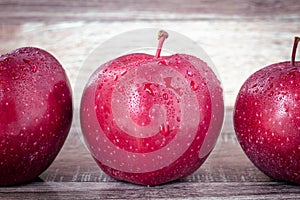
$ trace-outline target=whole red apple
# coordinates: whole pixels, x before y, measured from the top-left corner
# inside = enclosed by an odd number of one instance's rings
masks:
[[[281,62],[265,67],[251,75],[242,86],[237,97],[234,110],[234,126],[237,136],[242,148],[253,163],[263,172],[274,179],[279,180],[288,181],[293,183],[300,184],[300,62],[295,62],[296,48],[300,38],[296,37],[292,53],[292,61]]]
[[[220,82],[210,67],[202,60],[194,56],[183,54],[176,54],[169,56],[160,56],[162,45],[168,34],[164,31],[160,31],[158,48],[155,56],[142,53],[133,53],[119,57],[100,66],[92,75],[84,90],[81,102],[80,114],[82,131],[87,145],[93,157],[104,172],[117,179],[144,185],[156,185],[164,183],[189,175],[200,167],[214,147],[222,125],[224,112],[224,104]]]
[[[70,129],[73,114],[71,90],[69,82],[64,70],[61,65],[52,55],[45,51],[38,48],[28,47],[23,47],[0,57],[0,186],[20,184],[33,180],[46,169],[53,161],[62,147]]]

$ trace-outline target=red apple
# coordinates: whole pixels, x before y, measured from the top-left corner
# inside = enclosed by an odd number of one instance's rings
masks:
[[[103,64],[93,73],[84,90],[81,102],[80,114],[82,131],[87,145],[93,157],[104,172],[117,179],[144,185],[156,185],[168,182],[188,175],[198,169],[208,156],[214,147],[222,125],[224,112],[222,89],[219,80],[209,66],[199,58],[190,55],[176,54],[169,56],[160,56],[161,49],[164,41],[168,36],[166,32],[160,30],[158,50],[155,56],[142,53],[134,53],[122,56]]]
[[[0,56],[0,186],[20,184],[33,180],[46,169],[53,161],[62,147],[70,129],[72,118],[72,101],[70,85],[64,70],[61,65],[52,55],[45,51],[37,48],[25,47],[4,55]]]
[[[300,38],[296,37],[292,53],[292,61],[281,62],[265,67],[251,75],[242,86],[237,97],[234,110],[234,125],[238,140],[242,148],[253,163],[263,172],[274,179],[292,182],[300,185],[300,62],[295,62],[296,48]]]

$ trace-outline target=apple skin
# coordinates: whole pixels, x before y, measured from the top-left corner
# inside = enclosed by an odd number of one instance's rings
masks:
[[[23,47],[0,57],[0,186],[5,186],[25,183],[33,180],[49,167],[59,152],[63,145],[70,129],[73,113],[71,88],[67,77],[64,70],[59,62],[50,54],[42,49],[31,47]]]
[[[242,148],[248,157],[254,164],[258,168],[267,175],[273,179],[291,182],[296,184],[300,184],[300,62],[295,62],[293,67],[290,62],[286,61],[268,66],[256,72],[247,79],[239,91],[234,108],[234,126],[237,138]]]
[[[81,101],[80,112],[81,127],[86,144],[93,157],[102,170],[113,178],[141,185],[159,185],[191,174],[202,165],[214,147],[222,126],[224,115],[224,104],[220,82],[207,64],[198,58],[183,54],[176,54],[169,56],[156,57],[151,55],[140,53],[136,53],[119,57],[102,65],[93,73],[84,90]]]

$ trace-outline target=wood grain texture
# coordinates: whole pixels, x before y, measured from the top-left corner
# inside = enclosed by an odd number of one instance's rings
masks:
[[[97,183],[85,182],[86,183],[71,182],[65,183],[51,182],[45,183],[35,183],[17,188],[0,188],[0,197],[7,199],[18,199],[22,196],[22,199],[99,199],[200,199],[198,198],[205,199],[296,199],[300,193],[299,188],[290,185],[280,184],[272,182],[254,183],[237,183],[239,182],[223,183],[219,182],[207,183],[179,182],[173,182],[167,185],[152,187],[145,187],[122,183],[120,182],[105,182]]]
[[[80,1],[82,0],[69,1],[51,0],[53,1],[43,0],[40,1],[36,0],[25,1],[21,0],[0,0],[1,9],[0,20],[6,23],[21,23],[28,20],[39,21],[64,21],[68,20],[93,21],[111,21],[116,20],[121,21],[144,20],[185,20],[190,19],[194,20],[209,19],[214,20],[217,18],[225,19],[240,18],[254,18],[269,19],[273,18],[282,19],[292,19],[297,20],[300,6],[298,0],[267,0],[263,1],[257,0],[229,0],[217,1],[195,0],[184,1],[180,0],[166,0],[162,1],[154,0],[145,0],[141,1],[133,0],[90,1]]]
[[[58,58],[66,70],[74,90],[75,111],[78,111],[79,95],[76,90],[76,84],[84,84],[82,80],[77,78],[79,73],[88,73],[82,67],[92,51],[103,42],[120,33],[134,29],[150,27],[168,29],[179,32],[193,40],[205,50],[216,65],[223,83],[225,102],[227,108],[224,126],[215,149],[204,164],[193,174],[185,178],[164,185],[153,187],[145,187],[117,181],[104,174],[98,167],[81,141],[79,125],[76,119],[65,145],[52,165],[36,180],[31,183],[13,187],[0,187],[0,199],[181,199],[300,199],[300,187],[293,185],[272,180],[257,169],[247,158],[240,147],[236,139],[232,123],[232,109],[237,92],[243,82],[253,72],[268,64],[289,59],[293,37],[300,34],[300,5],[298,0],[226,0],[222,1],[190,0],[185,1],[173,0],[158,1],[154,0],[135,1],[110,0],[91,1],[41,0],[0,0],[0,55],[22,46],[36,46],[47,50]],[[103,63],[89,63],[96,67]],[[115,49],[109,49],[107,53],[113,53]],[[126,44],[130,51],[130,42]]]

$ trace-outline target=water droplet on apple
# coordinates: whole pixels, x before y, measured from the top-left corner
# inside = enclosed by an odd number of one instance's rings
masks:
[[[267,90],[271,90],[269,89],[273,88],[273,83],[271,83],[267,88]]]
[[[267,95],[269,96],[270,96],[270,97],[274,95],[274,91],[269,91],[271,92]]]
[[[147,83],[146,85],[145,83],[144,89],[146,92],[153,96],[154,96],[154,92],[152,88],[151,87],[152,84],[151,83]]]
[[[194,89],[194,91],[198,89],[200,87],[193,81],[191,81],[190,85],[192,89],[193,91]]]
[[[288,74],[288,75],[292,77],[296,76],[297,72],[298,72],[298,68],[294,68],[290,70]]]
[[[166,100],[168,100],[168,94],[166,93],[163,94],[163,99]]]
[[[4,88],[4,92],[7,92],[11,90],[9,87],[5,87],[7,88]]]
[[[112,175],[114,176],[118,176],[120,172],[116,170],[112,169]]]
[[[15,80],[19,79],[19,76],[17,75],[15,75],[11,78],[14,80]]]
[[[22,60],[27,64],[31,63],[30,62],[30,60],[25,58]]]
[[[173,105],[173,101],[171,100],[167,102],[168,107],[169,106]]]
[[[157,62],[159,63],[158,64],[162,65],[166,65],[166,67],[169,63],[169,61],[167,60],[161,60]]]
[[[168,124],[164,125],[166,124],[161,124],[160,127],[160,133],[165,136],[169,134],[170,132],[170,128]]]
[[[98,85],[98,89],[102,89],[103,87],[103,83],[101,83]]]
[[[266,79],[269,81],[275,78],[272,76],[270,76]]]
[[[0,66],[0,70],[3,71],[7,69],[5,66]]]
[[[20,65],[21,70],[23,71],[27,71],[29,68],[28,67],[24,65]]]
[[[121,72],[121,76],[125,75],[127,72],[127,70],[123,70],[125,71]]]
[[[114,81],[117,81],[118,79],[118,75],[114,75]]]
[[[193,72],[189,71],[187,71],[187,75],[191,77],[192,75],[193,77]]]
[[[6,56],[8,57],[4,57],[4,61],[7,62],[13,59],[11,58],[13,57]]]
[[[111,114],[111,111],[109,107],[105,106],[101,107],[101,108],[104,114],[105,113]]]
[[[257,83],[256,83],[252,85],[251,88],[255,88],[257,85]]]
[[[31,69],[31,70],[33,73],[37,72],[37,68],[34,64]]]

